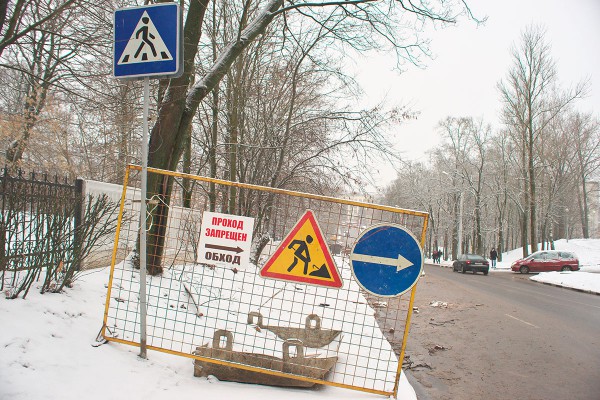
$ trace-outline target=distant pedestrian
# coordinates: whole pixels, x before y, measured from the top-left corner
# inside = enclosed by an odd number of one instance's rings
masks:
[[[492,248],[490,252],[490,257],[493,270],[494,269],[496,268],[497,252],[495,248]]]
[[[438,249],[437,249],[432,252],[433,261],[434,263],[438,263],[438,265],[441,261],[442,251]]]

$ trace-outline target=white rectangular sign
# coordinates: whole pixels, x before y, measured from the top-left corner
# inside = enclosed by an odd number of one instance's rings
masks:
[[[206,211],[203,214],[198,250],[198,262],[202,263],[233,267],[244,269],[248,266],[250,253],[251,249],[254,218]]]

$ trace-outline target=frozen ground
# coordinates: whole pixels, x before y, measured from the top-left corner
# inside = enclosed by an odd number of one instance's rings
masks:
[[[89,272],[78,279],[73,287],[60,294],[47,293],[43,295],[33,289],[25,299],[6,300],[0,297],[0,320],[3,328],[0,332],[0,399],[23,400],[39,399],[52,400],[110,399],[145,400],[161,399],[194,400],[218,400],[227,399],[242,400],[347,399],[364,400],[382,398],[381,395],[328,386],[319,386],[309,389],[285,388],[218,381],[215,377],[202,378],[193,376],[193,359],[148,350],[148,360],[138,358],[139,348],[116,343],[92,347],[102,325],[110,267]],[[410,400],[417,399],[413,389],[402,372],[399,385],[398,398]]]

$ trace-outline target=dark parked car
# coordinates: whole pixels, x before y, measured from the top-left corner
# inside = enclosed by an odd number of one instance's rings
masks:
[[[473,254],[463,254],[458,256],[456,260],[454,260],[453,265],[453,271],[456,272],[456,271],[464,273],[468,271],[472,271],[474,273],[479,272],[483,272],[484,275],[487,275],[489,271],[489,263],[487,259],[479,255]]]
[[[524,274],[531,272],[564,271],[575,271],[579,270],[579,261],[576,255],[572,252],[549,250],[545,250],[536,252],[525,258],[515,261],[511,266],[512,271]]]

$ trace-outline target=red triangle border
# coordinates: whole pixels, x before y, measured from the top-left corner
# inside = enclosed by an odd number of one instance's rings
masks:
[[[277,249],[260,270],[260,276],[273,279],[310,284],[320,286],[330,287],[339,289],[343,286],[343,282],[331,255],[329,248],[325,242],[319,225],[312,210],[307,210],[304,214],[281,243]],[[316,238],[322,250],[330,271],[333,281],[324,281],[312,278],[278,273],[269,271],[269,269],[278,258],[281,253],[288,245],[307,220],[310,222],[316,235]]]

